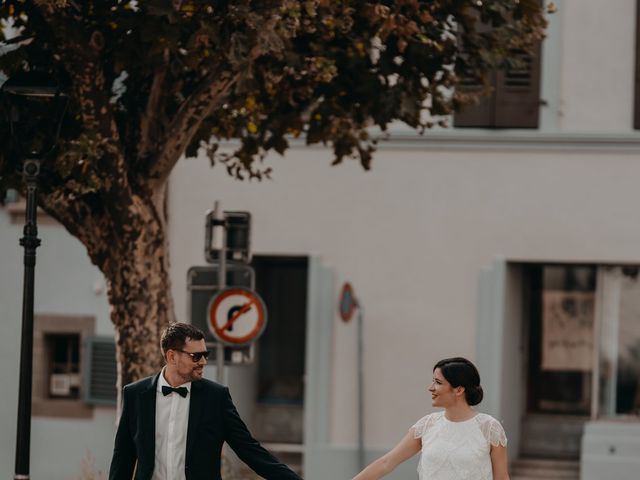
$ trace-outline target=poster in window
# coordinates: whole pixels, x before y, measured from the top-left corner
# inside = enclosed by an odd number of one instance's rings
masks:
[[[592,367],[594,310],[595,299],[593,292],[556,291],[543,291],[543,300],[542,370],[550,371],[591,371]]]

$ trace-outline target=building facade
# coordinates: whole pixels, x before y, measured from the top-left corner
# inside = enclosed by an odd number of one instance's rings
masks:
[[[640,136],[634,123],[636,111],[637,4],[632,0],[621,1],[605,9],[598,1],[559,1],[537,60],[524,57],[524,65],[496,78],[496,93],[481,105],[450,120],[455,128],[432,131],[420,137],[398,125],[387,142],[381,142],[371,172],[363,172],[355,161],[330,168],[331,151],[296,144],[284,158],[271,157],[266,161],[275,170],[271,181],[240,183],[221,174],[202,159],[181,162],[171,178],[172,270],[178,314],[188,310],[185,270],[202,262],[202,239],[196,235],[186,240],[182,232],[202,231],[204,212],[220,199],[224,209],[250,211],[253,217],[253,252],[272,257],[305,257],[309,260],[304,411],[304,462],[307,478],[347,478],[358,469],[357,326],[340,320],[336,307],[341,284],[351,282],[364,311],[364,443],[368,460],[388,450],[418,418],[431,411],[427,389],[433,363],[444,357],[466,355],[479,364],[486,395],[479,409],[502,419],[510,439],[509,453],[516,469],[525,470],[522,458],[546,459],[574,467],[576,478],[634,478],[637,466],[640,396],[640,326],[637,269],[640,259],[640,229],[633,219],[638,196],[634,184],[639,171]],[[410,478],[416,465],[410,462],[389,478]],[[254,385],[251,374],[237,383]],[[526,108],[537,108],[533,115],[524,115]]]

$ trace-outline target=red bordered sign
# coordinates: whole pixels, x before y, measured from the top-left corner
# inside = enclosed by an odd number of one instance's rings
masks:
[[[353,289],[353,288],[349,282],[346,282],[343,286],[341,290],[340,298],[339,303],[339,312],[341,317],[344,322],[350,321],[358,305]]]
[[[217,340],[228,345],[246,345],[256,340],[264,331],[267,321],[267,311],[264,302],[257,293],[242,287],[230,287],[222,290],[211,299],[208,308],[208,327]]]

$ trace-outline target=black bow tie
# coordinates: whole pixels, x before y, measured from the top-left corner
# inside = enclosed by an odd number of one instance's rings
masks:
[[[187,387],[178,387],[162,386],[162,392],[164,396],[168,396],[171,392],[175,392],[177,393],[184,398],[188,395],[188,391]]]

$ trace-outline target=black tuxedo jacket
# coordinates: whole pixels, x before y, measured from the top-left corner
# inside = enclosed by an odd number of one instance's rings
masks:
[[[254,439],[241,419],[233,403],[227,387],[204,379],[191,383],[185,462],[186,480],[220,480],[221,454],[223,443],[227,442],[239,457],[260,476],[268,480],[300,480],[302,479],[268,452]],[[135,476],[135,480],[149,480],[154,470],[156,393],[159,374],[128,385],[124,388],[122,412],[115,439],[115,445],[108,480],[131,480]]]

